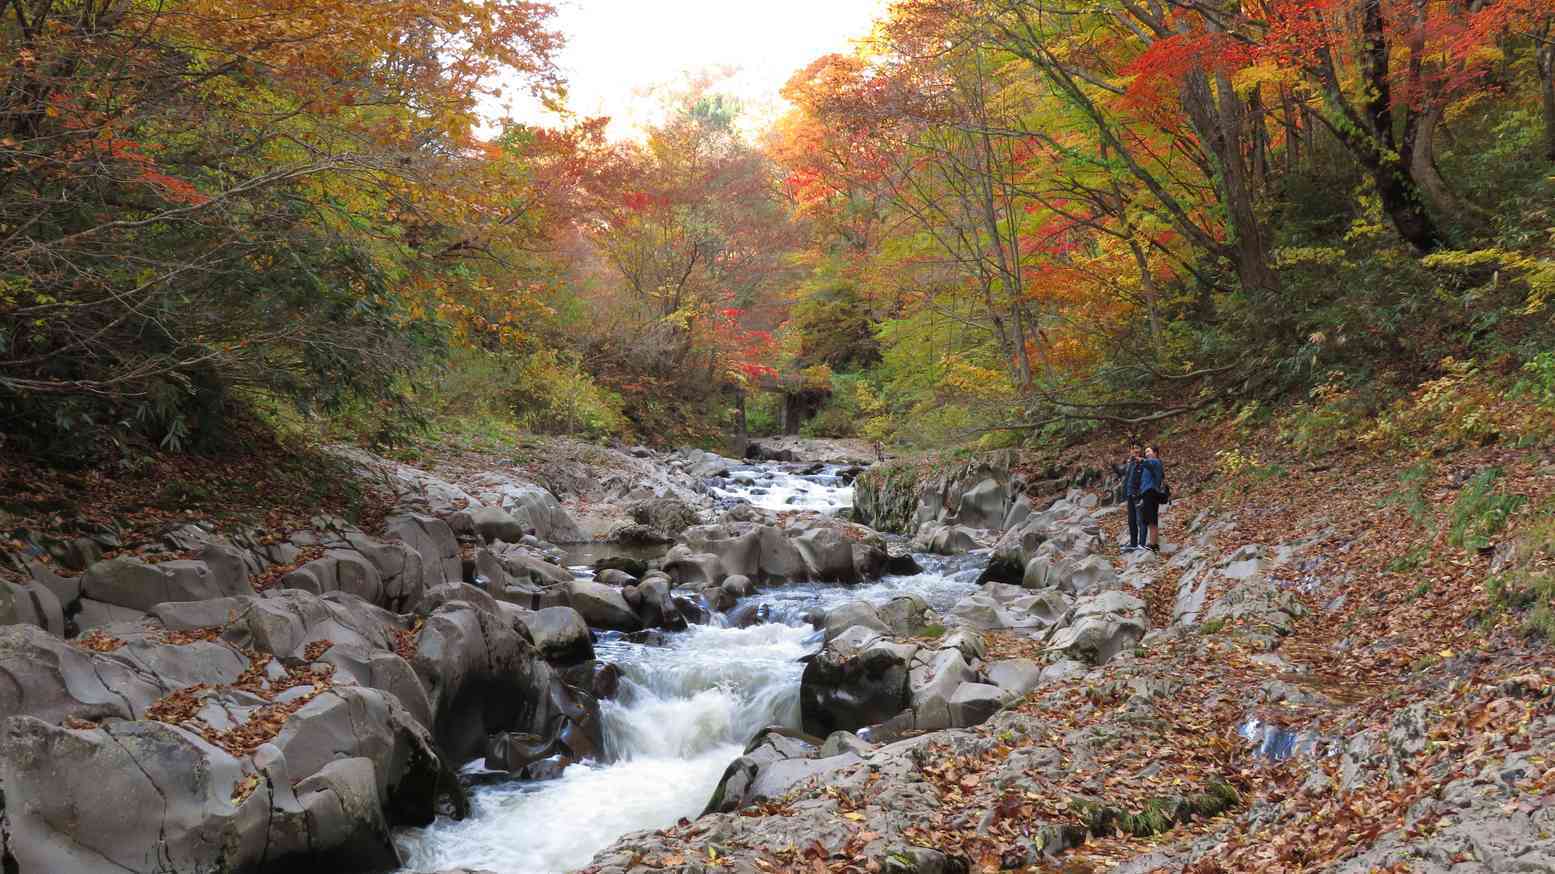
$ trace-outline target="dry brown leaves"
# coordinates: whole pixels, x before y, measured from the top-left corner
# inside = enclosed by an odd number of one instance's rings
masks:
[[[264,591],[277,586],[285,575],[310,562],[323,557],[326,550],[321,546],[310,546],[301,549],[297,558],[288,564],[271,566],[263,573],[250,579],[255,591]]]
[[[72,641],[75,646],[95,652],[102,653],[112,652],[124,646],[126,641],[108,634],[101,629],[93,629]]]
[[[224,630],[220,625],[186,630],[162,631],[157,636],[157,641],[164,644],[175,645],[185,645],[202,641],[211,642],[219,639]]]
[[[301,665],[290,667],[280,678],[269,678],[267,668],[272,660],[269,655],[246,651],[251,664],[238,679],[224,687],[198,684],[171,692],[152,704],[144,718],[178,726],[193,732],[235,756],[249,755],[279,734],[291,716],[333,686],[333,665]],[[226,728],[215,728],[199,716],[206,700],[220,694],[223,689],[235,689],[245,691],[271,702],[250,711],[243,721]],[[284,691],[307,686],[307,691],[281,703],[274,699]]]
[[[416,654],[418,646],[418,636],[425,623],[424,618],[417,616],[408,629],[395,629],[393,633],[395,638],[394,646],[395,652],[407,661],[413,660]]]

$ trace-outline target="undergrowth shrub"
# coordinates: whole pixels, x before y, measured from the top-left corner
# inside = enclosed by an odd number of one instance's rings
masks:
[[[1525,633],[1555,642],[1555,502],[1547,500],[1511,546],[1510,553],[1500,562],[1501,572],[1491,575],[1487,584],[1490,597],[1492,622],[1507,613],[1521,613],[1521,628]]]
[[[1397,507],[1403,510],[1418,527],[1427,528],[1432,514],[1430,505],[1425,496],[1425,491],[1433,476],[1433,466],[1427,461],[1420,461],[1400,472],[1398,479],[1401,488],[1383,501],[1383,505]]]
[[[538,433],[573,434],[594,438],[621,434],[626,428],[622,398],[599,385],[582,366],[552,349],[542,349],[516,361],[515,379],[508,387],[507,393],[519,423],[525,430]]]
[[[1462,549],[1477,550],[1486,548],[1491,545],[1493,537],[1505,529],[1512,515],[1522,506],[1526,499],[1520,495],[1506,493],[1500,486],[1501,469],[1493,467],[1478,472],[1465,484],[1449,513],[1447,534],[1449,543]]]

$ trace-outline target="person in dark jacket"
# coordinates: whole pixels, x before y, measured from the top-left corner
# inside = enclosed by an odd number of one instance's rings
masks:
[[[1144,460],[1139,464],[1140,472],[1139,524],[1146,536],[1143,547],[1154,552],[1159,552],[1159,508],[1163,498],[1163,488],[1165,481],[1164,470],[1158,445],[1146,447]]]
[[[1142,448],[1138,443],[1130,444],[1128,459],[1121,469],[1121,490],[1125,499],[1129,530],[1129,545],[1122,550],[1128,552],[1139,548],[1144,542],[1139,524],[1139,510],[1138,505],[1141,465],[1143,458]]]

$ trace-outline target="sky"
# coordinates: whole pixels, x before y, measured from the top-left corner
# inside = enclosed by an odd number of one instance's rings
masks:
[[[606,115],[612,117],[611,136],[628,139],[659,117],[659,103],[652,90],[685,82],[688,76],[716,70],[722,80],[715,90],[737,96],[745,110],[745,129],[757,130],[783,110],[779,91],[791,74],[825,53],[849,50],[852,40],[867,34],[873,21],[885,10],[884,0],[564,0],[555,0],[558,12],[555,24],[568,40],[558,62],[569,84],[569,108],[580,116]],[[515,101],[504,108],[516,118],[531,123],[556,123],[555,117],[527,101]]]

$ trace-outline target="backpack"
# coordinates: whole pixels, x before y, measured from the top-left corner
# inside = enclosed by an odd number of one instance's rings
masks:
[[[1162,481],[1157,485],[1156,489],[1160,497],[1160,503],[1165,504],[1170,504],[1172,500],[1170,485],[1165,479],[1163,473]]]

